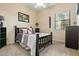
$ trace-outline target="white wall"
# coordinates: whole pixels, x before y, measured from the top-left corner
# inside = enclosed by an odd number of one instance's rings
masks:
[[[47,9],[41,10],[43,11],[38,12],[38,21],[40,25],[40,28],[42,32],[47,32],[52,31],[53,33],[53,39],[57,41],[64,42],[65,42],[65,30],[56,30],[54,26],[55,24],[55,14],[56,14],[63,11],[67,10],[70,11],[70,24],[73,25],[73,24],[76,19],[76,11],[75,13],[76,9],[75,11],[76,7],[75,9],[76,5],[77,4],[71,3],[62,3],[64,4],[61,3],[59,4],[57,4]],[[52,28],[50,30],[49,25],[49,16],[53,17],[51,18],[52,20]]]
[[[54,26],[55,14],[58,14],[56,13],[61,12],[65,10],[69,10],[71,14],[70,15],[71,25],[73,25],[73,23],[76,19],[75,6],[77,4],[71,3],[67,4],[69,3],[65,3],[63,4],[57,4],[47,9],[42,10],[38,12],[36,12],[30,9],[24,4],[0,4],[0,15],[4,16],[5,17],[4,26],[5,27],[7,28],[7,43],[10,44],[10,43],[14,43],[15,38],[14,35],[14,26],[16,25],[22,27],[27,27],[31,26],[35,27],[35,22],[39,22],[40,28],[42,32],[47,32],[52,31],[53,33],[53,39],[57,41],[65,42],[65,30],[59,31],[55,30]],[[22,12],[29,15],[30,17],[30,23],[18,22],[18,12]],[[49,22],[48,17],[51,16],[52,16],[52,27],[53,28],[49,29]]]
[[[15,31],[14,33],[14,26],[16,25],[20,27],[26,27],[33,26],[33,28],[36,20],[36,12],[35,12],[27,7],[25,4],[0,4],[0,15],[4,16],[5,20],[4,21],[4,27],[8,28],[7,29],[7,44],[14,43],[15,38],[14,35]],[[18,20],[18,12],[21,12],[29,15],[30,17],[30,23],[20,22]]]

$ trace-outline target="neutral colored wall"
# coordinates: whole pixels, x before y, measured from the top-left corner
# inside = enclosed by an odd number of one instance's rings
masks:
[[[4,24],[4,27],[8,28],[7,29],[7,43],[10,44],[10,43],[14,43],[15,38],[14,35],[15,31],[14,33],[14,26],[16,25],[20,27],[27,27],[31,26],[36,27],[34,26],[36,19],[36,12],[30,9],[24,4],[0,4],[0,15],[4,16],[5,18],[4,22],[3,20]],[[18,12],[22,12],[29,15],[30,17],[30,23],[20,22],[18,22]]]
[[[39,22],[40,26],[41,32],[47,32],[52,31],[53,33],[53,38],[54,40],[64,42],[65,40],[65,31],[64,30],[60,31],[55,30],[54,27],[55,14],[58,14],[56,13],[61,12],[65,10],[69,10],[71,14],[70,16],[71,18],[71,25],[73,25],[73,21],[74,22],[76,18],[75,9],[75,5],[77,4],[57,4],[47,9],[41,10],[43,11],[36,12],[30,9],[24,4],[0,4],[0,15],[3,15],[5,18],[4,23],[4,27],[7,27],[7,42],[8,44],[13,43],[14,43],[14,38],[15,40],[14,33],[14,26],[16,25],[20,27],[27,27],[31,26],[35,27],[35,22]],[[22,12],[26,14],[30,15],[30,23],[18,22],[18,12]],[[52,27],[53,28],[49,29],[49,24],[48,17],[51,16],[52,16]]]
[[[70,17],[71,25],[73,25],[73,23],[76,19],[76,15],[75,11],[76,13],[75,8],[76,4],[72,3],[74,4],[71,3],[67,4],[69,3],[66,3],[62,4],[57,4],[47,9],[45,9],[37,13],[38,17],[38,21],[40,25],[39,28],[40,26],[41,32],[47,32],[52,31],[53,33],[53,39],[57,41],[65,42],[65,30],[55,30],[54,25],[55,18],[55,14],[56,14],[65,10],[69,10],[70,12]],[[49,29],[49,21],[48,17],[51,16],[52,16],[52,27],[53,28]]]

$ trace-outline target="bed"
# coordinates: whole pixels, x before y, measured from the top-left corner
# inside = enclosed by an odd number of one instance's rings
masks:
[[[29,34],[28,37],[28,44],[27,44],[30,48],[32,53],[30,54],[33,56],[39,56],[39,54],[41,51],[42,50],[46,48],[48,46],[52,44],[52,32],[48,33],[37,33]],[[19,44],[20,45],[18,41],[20,39],[17,39],[17,35],[20,34],[19,38],[20,37],[21,40],[23,33],[19,33],[21,32],[18,30],[23,29],[16,26],[15,27],[15,43]],[[26,34],[25,33],[25,35],[26,35]]]

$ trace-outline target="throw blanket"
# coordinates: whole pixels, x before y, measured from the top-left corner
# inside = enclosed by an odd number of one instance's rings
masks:
[[[27,50],[31,50],[30,49],[27,45],[28,39],[28,34],[22,33],[18,33],[16,38],[18,43],[22,46],[20,47],[22,47]]]
[[[30,48],[27,44],[28,40],[28,34],[23,33],[22,38],[20,45],[25,49],[28,50],[30,50]]]
[[[28,36],[28,41],[27,46],[29,46],[31,50],[31,56],[35,56],[36,48],[36,35],[34,34],[32,34]]]
[[[28,38],[28,34],[23,33],[21,43],[25,44],[26,46],[27,44]]]

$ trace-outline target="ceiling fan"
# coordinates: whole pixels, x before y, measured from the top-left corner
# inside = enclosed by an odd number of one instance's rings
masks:
[[[46,5],[43,3],[36,3],[35,6],[35,8],[46,8]]]

